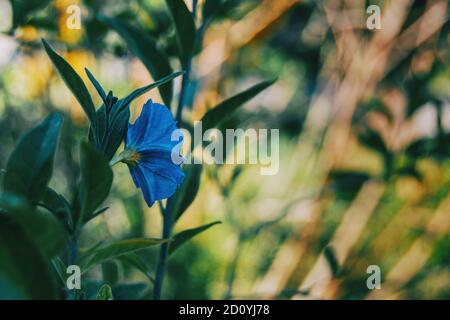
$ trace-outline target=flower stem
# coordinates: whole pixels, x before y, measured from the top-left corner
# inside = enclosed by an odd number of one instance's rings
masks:
[[[163,243],[160,248],[159,258],[157,266],[155,279],[153,296],[154,300],[160,300],[167,261],[169,244],[167,243]],[[178,103],[178,107],[176,111],[175,121],[180,122],[182,117],[182,111],[184,107],[186,93],[189,85],[192,62],[193,54],[192,52],[190,56],[187,60],[185,68],[185,73],[183,76],[181,89]],[[172,225],[172,208],[160,206],[163,216],[163,226],[162,239],[168,239],[171,237]],[[195,23],[197,9],[197,0],[192,1],[193,6],[192,15]],[[198,33],[196,30],[196,38],[198,37]]]
[[[166,242],[161,245],[160,249],[159,258],[157,266],[154,287],[154,291],[153,296],[154,300],[161,300],[161,295],[164,277],[166,266],[167,265],[168,249],[169,244]],[[161,206],[161,208],[163,215],[163,224],[162,239],[169,239],[171,235],[172,224],[171,211],[166,209]]]

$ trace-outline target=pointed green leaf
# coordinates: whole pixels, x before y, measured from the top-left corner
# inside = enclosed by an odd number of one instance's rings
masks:
[[[193,53],[195,47],[196,41],[196,29],[194,21],[191,13],[185,4],[184,0],[166,0],[167,5],[172,16],[176,31],[177,38],[177,42],[180,53],[180,59],[183,65],[186,66],[187,62]]]
[[[59,194],[54,190],[48,187],[45,192],[42,199],[39,203],[39,205],[45,208],[52,213],[53,213],[56,218],[65,226],[70,230],[73,226],[72,221],[70,204],[68,202],[63,196]]]
[[[95,107],[92,100],[90,95],[84,83],[80,77],[70,65],[66,60],[56,53],[44,39],[42,39],[43,44],[46,51],[52,62],[68,87],[74,95],[82,107],[86,114],[94,130],[94,136],[96,133],[97,121],[96,116]]]
[[[106,284],[104,284],[100,289],[96,297],[96,300],[113,300],[113,295],[112,290],[110,286]]]
[[[168,201],[167,209],[172,211],[171,217],[172,216],[174,221],[177,221],[181,216],[184,213],[194,200],[198,192],[200,185],[200,181],[202,170],[202,164],[191,164],[189,165],[184,165],[183,170],[185,174],[185,178],[183,182],[176,192]]]
[[[51,267],[49,261],[42,255],[37,247],[20,224],[15,221],[9,216],[5,214],[0,214],[0,300],[11,299],[53,299],[57,298],[55,283],[51,271]]]
[[[6,172],[3,181],[3,191],[23,196],[33,204],[37,203],[42,197],[46,190],[47,185],[52,175],[54,158],[62,120],[61,115],[54,113],[47,117],[44,121],[29,131],[20,139],[10,157],[6,167]]]
[[[94,86],[98,93],[104,103],[106,103],[106,94],[104,90],[99,83],[95,78],[91,72],[86,68],[85,67],[85,71],[89,79]]]
[[[100,263],[120,257],[122,255],[126,254],[161,244],[167,241],[163,239],[143,238],[137,239],[131,239],[119,241],[101,248],[96,249],[92,254],[91,258],[82,269],[84,273],[94,266]]]
[[[222,121],[229,117],[235,110],[248,101],[271,85],[276,81],[274,80],[270,81],[265,81],[258,84],[236,95],[225,100],[209,111],[203,116],[202,121],[203,130],[205,131],[214,127],[218,125]]]
[[[80,188],[78,196],[79,210],[79,215],[73,219],[79,229],[82,222],[89,218],[94,212],[103,202],[107,197],[111,188],[113,177],[113,173],[105,156],[95,149],[93,146],[86,142],[81,144],[81,163],[80,161],[81,177]]]
[[[142,30],[113,18],[102,16],[98,19],[103,22],[113,29],[123,38],[131,52],[139,58],[155,80],[167,76],[173,72],[166,54],[160,51],[157,46],[155,41],[146,33]],[[168,106],[170,106],[172,98],[172,83],[166,83],[159,89],[164,102]]]
[[[339,265],[334,248],[330,246],[326,246],[324,250],[324,255],[327,262],[330,268],[331,272],[333,276],[334,277],[338,275],[339,271],[340,270]]]
[[[197,235],[205,231],[215,225],[221,223],[220,221],[216,221],[211,223],[195,228],[185,230],[173,236],[173,241],[170,243],[169,248],[169,255],[171,254],[177,249],[191,239]]]
[[[121,256],[117,259],[123,263],[129,264],[141,272],[153,283],[154,279],[149,270],[150,269],[146,264],[144,260],[140,258],[137,254],[133,253],[129,253]]]

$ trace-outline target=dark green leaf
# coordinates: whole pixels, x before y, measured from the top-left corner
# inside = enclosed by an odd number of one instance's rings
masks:
[[[360,133],[358,136],[359,141],[364,145],[369,148],[374,150],[384,155],[388,154],[389,152],[382,138],[379,133],[369,128],[366,128],[364,132]]]
[[[119,260],[123,263],[129,264],[141,272],[153,283],[154,279],[150,273],[149,270],[150,269],[146,264],[144,260],[140,258],[137,254],[133,253],[128,253],[130,254],[125,254],[120,256],[118,259]]]
[[[189,165],[184,165],[183,170],[185,174],[185,179],[181,185],[175,193],[168,201],[167,209],[172,211],[171,217],[172,216],[174,221],[177,221],[186,210],[191,204],[194,200],[198,192],[200,185],[200,181],[202,170],[202,164],[191,164]]]
[[[345,199],[349,200],[353,198],[357,193],[365,182],[367,182],[371,177],[368,173],[348,170],[334,170],[330,173],[328,185],[332,193],[341,199]]]
[[[84,142],[81,146],[81,160],[80,164],[81,174],[81,180],[78,201],[79,199],[79,215],[74,220],[74,222],[78,228],[82,222],[89,218],[94,211],[99,207],[108,196],[113,180],[113,173],[105,156],[88,143]]]
[[[64,238],[65,232],[58,220],[49,212],[41,212],[29,206],[29,205],[25,199],[9,193],[2,193],[0,197],[0,207],[6,210],[7,213],[17,222],[23,227],[23,229],[41,251],[43,253],[50,257],[55,256],[62,248],[64,244]]]
[[[13,16],[13,30],[20,25],[27,23],[32,14],[41,9],[45,8],[51,1],[49,0],[10,0],[12,6]]]
[[[133,100],[152,89],[160,86],[164,84],[169,82],[175,78],[183,74],[184,72],[177,71],[167,76],[166,76],[151,84],[135,90],[123,99],[122,106],[128,106]]]
[[[112,290],[110,286],[106,284],[104,284],[100,289],[96,297],[96,300],[113,300],[113,295]]]
[[[91,258],[82,269],[84,273],[94,266],[100,263],[120,257],[122,255],[126,254],[154,246],[166,242],[167,240],[160,239],[144,238],[138,239],[131,239],[119,241],[105,247],[96,249],[93,253]]]
[[[185,4],[184,0],[166,0],[167,5],[172,16],[176,31],[178,47],[180,52],[180,58],[184,66],[186,66],[187,62],[190,58],[194,50],[196,42],[196,29],[194,21],[191,13]]]
[[[43,212],[25,212],[21,211],[13,214],[13,218],[21,224],[28,233],[29,235],[46,256],[52,257],[59,253],[62,248],[63,248],[65,240],[64,238],[65,232],[62,226],[54,216],[49,213]]]
[[[428,138],[424,138],[415,141],[409,145],[405,151],[408,155],[414,158],[420,158],[428,156],[435,150],[436,146],[436,140],[434,139]]]
[[[131,52],[139,58],[150,73],[154,79],[159,79],[172,73],[172,69],[166,54],[161,52],[157,47],[156,42],[145,32],[133,26],[112,18],[102,16],[98,18],[117,32],[125,41]],[[172,83],[167,83],[160,87],[160,92],[164,102],[168,106],[170,106],[172,98]]]
[[[208,19],[211,19],[220,8],[224,0],[205,0],[203,6],[202,12],[203,12],[202,16],[204,21]]]
[[[45,192],[43,197],[39,203],[39,205],[45,208],[54,214],[57,219],[64,225],[70,229],[73,227],[71,213],[70,205],[66,199],[61,195],[52,189],[48,187]]]
[[[92,74],[86,67],[85,70],[85,71],[87,75],[91,82],[94,86],[101,98],[104,103],[106,104],[106,96],[105,92],[99,83]]]
[[[11,155],[8,161],[5,175],[3,181],[3,188],[5,192],[12,193],[23,196],[28,199],[33,204],[37,203],[45,193],[47,185],[52,175],[54,158],[62,119],[59,114],[53,113],[37,126],[26,133],[19,141]]]
[[[84,83],[80,77],[70,65],[70,64],[55,52],[43,38],[42,40],[43,44],[46,51],[52,62],[55,66],[66,84],[74,95],[82,107],[86,114],[93,128],[95,139],[97,124],[97,120],[96,116],[95,107],[92,100],[90,95]]]
[[[197,235],[205,231],[215,225],[221,223],[220,221],[216,221],[211,223],[195,228],[185,230],[173,236],[173,241],[170,243],[169,248],[169,254],[171,254],[177,249],[191,239]]]
[[[110,260],[103,263],[102,264],[102,268],[103,280],[109,284],[109,285],[113,285],[117,283],[119,279],[119,271],[117,263],[114,261]]]
[[[334,248],[330,246],[326,246],[324,250],[324,255],[332,273],[333,277],[337,276],[339,272],[339,265]]]
[[[44,257],[34,243],[20,224],[15,221],[9,216],[4,214],[0,214],[0,299],[53,299],[57,298],[54,280],[51,271],[50,263]]]
[[[212,109],[210,110],[203,116],[202,121],[203,130],[205,131],[214,127],[231,115],[236,109],[248,101],[271,85],[276,81],[274,80],[270,81],[265,81],[258,84],[222,102]]]

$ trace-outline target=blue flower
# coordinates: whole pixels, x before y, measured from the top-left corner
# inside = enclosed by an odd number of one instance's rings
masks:
[[[140,115],[136,120],[134,124],[129,124],[126,139],[126,147],[123,153],[123,162],[127,163],[133,180],[137,188],[141,189],[145,200],[149,207],[153,205],[155,201],[168,198],[172,196],[185,177],[181,167],[182,159],[180,153],[183,137],[174,120],[171,113],[167,107],[161,104],[154,103],[149,99],[144,105]]]

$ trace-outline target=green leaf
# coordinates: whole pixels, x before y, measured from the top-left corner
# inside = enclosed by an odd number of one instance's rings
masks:
[[[95,107],[92,100],[90,95],[84,83],[80,77],[70,65],[61,56],[56,53],[44,39],[42,39],[43,44],[46,51],[52,62],[68,87],[74,95],[82,107],[86,114],[93,128],[94,136],[96,135],[97,121]]]
[[[180,55],[180,59],[184,67],[192,55],[195,48],[196,42],[196,29],[194,21],[191,13],[185,4],[184,0],[166,0],[167,5],[172,16],[176,31],[177,41],[178,46]]]
[[[160,86],[164,84],[169,82],[175,78],[183,74],[185,72],[179,71],[164,77],[153,83],[138,89],[137,89],[131,93],[123,99],[122,106],[128,106],[133,100],[152,89]]]
[[[117,283],[119,279],[119,271],[117,263],[114,261],[109,260],[103,263],[102,264],[102,268],[103,280],[108,283],[108,284],[113,285]]]
[[[208,19],[211,19],[222,5],[223,0],[205,0],[203,5],[202,12],[202,16],[204,21]]]
[[[91,214],[100,206],[107,197],[111,188],[113,177],[113,173],[105,156],[95,149],[93,146],[86,142],[81,144],[81,160],[80,164],[81,174],[80,188],[78,196],[79,210],[78,215],[73,219],[78,229],[82,222],[90,218]]]
[[[113,300],[113,295],[112,290],[110,286],[106,284],[104,284],[100,289],[96,297],[96,300]]]
[[[207,112],[206,113],[201,120],[203,129],[205,131],[212,128],[216,126],[227,118],[239,107],[248,101],[271,85],[276,81],[274,80],[270,81],[265,81],[253,86],[250,88],[234,96],[229,98],[222,102],[212,109]]]
[[[64,245],[64,237],[65,233],[63,227],[51,213],[38,211],[30,206],[24,198],[8,193],[2,193],[0,197],[0,207],[5,209],[8,215],[23,227],[23,229],[40,250],[43,253],[50,257],[52,257],[59,253]]]
[[[128,127],[130,115],[130,110],[128,106],[120,112],[111,121],[107,131],[107,135],[103,144],[103,151],[108,160],[111,160],[123,141],[125,137],[126,131]]]
[[[6,172],[3,181],[3,191],[23,196],[29,200],[34,205],[41,199],[45,192],[48,183],[52,175],[54,158],[62,119],[59,114],[53,113],[38,125],[30,130],[20,139],[10,157],[6,167]]]
[[[144,260],[140,258],[137,254],[133,253],[129,253],[129,254],[122,255],[117,259],[123,263],[129,264],[144,274],[152,283],[155,281],[152,275],[150,274],[149,269]]]
[[[20,224],[15,221],[9,216],[4,214],[0,214],[0,300],[11,299],[53,299],[57,298],[55,283],[52,276],[50,263],[44,257],[34,243]]]
[[[21,224],[28,233],[29,235],[46,256],[52,257],[58,254],[64,246],[65,240],[64,238],[65,232],[62,226],[54,216],[49,213],[43,212],[22,212],[13,213],[13,218]]]
[[[200,181],[202,170],[202,164],[191,164],[189,165],[184,165],[183,168],[185,175],[185,179],[181,185],[175,193],[168,201],[167,209],[172,211],[171,217],[172,216],[174,221],[177,221],[181,216],[184,213],[194,200],[199,190],[200,185]]]
[[[169,255],[171,254],[177,249],[191,239],[200,233],[204,232],[205,231],[213,226],[217,224],[221,224],[221,222],[220,221],[216,221],[196,228],[188,229],[180,232],[173,236],[173,241],[170,243],[169,248]]]
[[[157,46],[155,41],[145,32],[135,27],[115,19],[103,16],[99,16],[99,20],[103,22],[113,29],[123,38],[131,52],[139,58],[155,80],[167,76],[173,72],[166,54],[160,51]],[[166,105],[170,106],[172,98],[172,83],[167,83],[159,88],[163,100]]]
[[[369,128],[366,128],[365,131],[360,134],[359,133],[358,139],[361,143],[369,148],[374,150],[384,155],[388,154],[389,152],[382,138],[379,133]]]
[[[104,90],[99,83],[95,78],[91,72],[86,68],[85,67],[85,71],[89,79],[94,86],[102,100],[106,105],[106,94]]]
[[[338,275],[339,271],[340,270],[339,265],[334,248],[330,246],[326,246],[324,250],[324,255],[327,262],[330,268],[333,277],[335,277]]]
[[[70,230],[73,226],[70,205],[66,199],[61,195],[51,188],[47,187],[43,197],[39,203],[39,205],[45,208],[49,211],[53,213],[56,218],[65,226]]]
[[[101,248],[96,249],[92,254],[91,259],[82,267],[83,273],[87,272],[89,269],[98,264],[110,260],[115,259],[125,254],[126,254],[147,248],[167,242],[168,241],[163,239],[143,238],[135,239],[122,240]]]
[[[13,16],[13,29],[14,29],[23,24],[27,23],[32,14],[41,9],[45,8],[51,1],[49,0],[10,0],[12,6]]]

